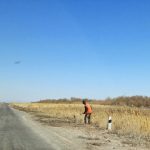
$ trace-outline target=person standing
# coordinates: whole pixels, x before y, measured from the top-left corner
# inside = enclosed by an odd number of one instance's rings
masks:
[[[91,119],[92,109],[88,102],[86,101],[88,100],[83,100],[82,103],[84,104],[85,110],[83,114],[85,114],[84,119],[84,123],[86,124],[90,124],[91,123]]]

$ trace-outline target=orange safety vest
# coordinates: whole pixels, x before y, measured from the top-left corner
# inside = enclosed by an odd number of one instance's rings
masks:
[[[87,109],[86,114],[92,113],[92,109],[90,105],[89,105],[87,102],[85,106]]]

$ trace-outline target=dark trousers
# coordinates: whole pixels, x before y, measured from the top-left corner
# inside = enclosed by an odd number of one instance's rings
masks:
[[[91,122],[91,113],[87,114],[85,114],[84,119],[84,123],[86,124],[90,124]]]

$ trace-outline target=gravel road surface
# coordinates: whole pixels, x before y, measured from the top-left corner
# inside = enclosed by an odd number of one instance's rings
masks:
[[[0,150],[53,150],[53,148],[35,133],[27,126],[22,122],[21,118],[18,117],[14,112],[7,104],[3,103],[4,104],[0,104]]]

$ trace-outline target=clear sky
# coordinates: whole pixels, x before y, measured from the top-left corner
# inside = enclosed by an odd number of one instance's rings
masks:
[[[91,98],[102,99],[108,97],[139,95],[145,95],[150,96],[150,0],[85,0],[0,0],[0,101],[4,100],[9,101],[31,101],[49,98],[67,98],[72,97]]]

